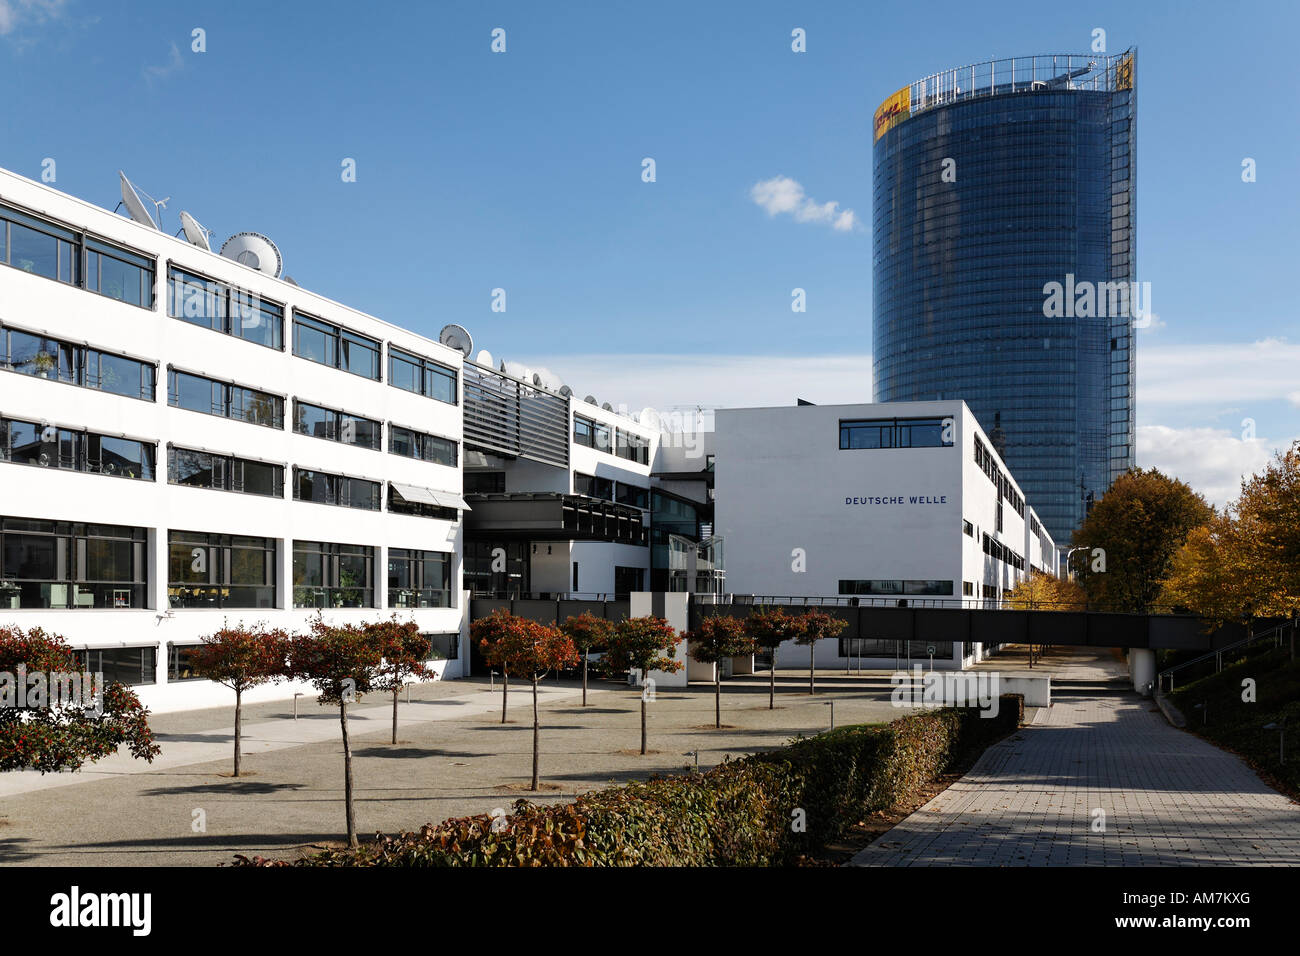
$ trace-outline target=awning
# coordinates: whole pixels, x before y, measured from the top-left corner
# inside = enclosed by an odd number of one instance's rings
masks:
[[[471,510],[468,504],[460,494],[451,492],[439,491],[420,486],[409,485],[391,481],[392,490],[408,502],[427,504],[436,507],[450,508],[460,510]]]

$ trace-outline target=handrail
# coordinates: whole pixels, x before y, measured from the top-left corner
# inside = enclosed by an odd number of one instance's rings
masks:
[[[1237,641],[1160,671],[1157,675],[1156,684],[1158,692],[1163,693],[1165,675],[1170,675],[1170,691],[1174,690],[1173,685],[1172,675],[1181,670],[1206,661],[1212,658],[1221,659],[1223,653],[1234,650],[1253,643],[1267,639],[1279,639],[1284,628],[1295,626],[1296,621],[1283,621],[1260,633],[1252,635]]]

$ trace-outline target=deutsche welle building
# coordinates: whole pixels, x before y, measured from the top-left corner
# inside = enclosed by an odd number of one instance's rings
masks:
[[[874,395],[879,402],[962,399],[994,439],[1056,540],[1067,540],[1087,509],[1134,460],[1132,315],[1150,307],[1128,293],[1135,290],[1135,51],[1114,55],[1049,55],[997,60],[935,73],[898,90],[874,113]],[[1053,308],[1048,302],[1051,285],[1094,298],[1086,308]]]

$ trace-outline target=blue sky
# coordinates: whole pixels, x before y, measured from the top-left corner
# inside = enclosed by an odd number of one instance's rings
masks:
[[[1221,500],[1276,447],[1300,435],[1300,343],[1294,263],[1300,244],[1300,131],[1292,50],[1300,8],[1290,3],[892,4],[830,3],[533,3],[98,4],[87,0],[0,0],[0,66],[10,82],[0,123],[0,165],[36,179],[46,156],[57,160],[57,188],[112,209],[120,167],[151,194],[174,197],[162,217],[171,232],[183,207],[222,237],[248,228],[272,235],[300,285],[432,336],[447,322],[463,323],[495,356],[552,366],[580,392],[632,406],[870,400],[870,116],[883,97],[922,74],[987,58],[1089,50],[1094,28],[1104,28],[1109,53],[1139,45],[1138,278],[1150,282],[1157,327],[1139,334],[1139,461],[1173,469]],[[856,229],[768,214],[750,198],[754,184],[780,176],[794,178],[814,202],[855,213]],[[807,289],[808,312],[790,313],[791,288]],[[1241,182],[1242,158],[1256,159],[1258,181]],[[491,289],[506,289],[507,312],[491,312]],[[793,28],[807,31],[807,53],[791,52]],[[491,53],[491,30],[506,30],[506,53]],[[342,159],[356,159],[357,182],[341,181]],[[642,158],[656,160],[656,183],[642,182]],[[193,29],[206,30],[206,53],[191,50]]]

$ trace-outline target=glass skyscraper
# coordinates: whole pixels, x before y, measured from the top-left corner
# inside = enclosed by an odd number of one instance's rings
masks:
[[[903,87],[875,112],[873,225],[875,401],[964,399],[993,440],[1055,540],[1067,543],[1089,506],[1134,462],[1133,326],[1150,306],[1135,278],[1135,50],[1116,55],[1051,55],[991,61],[938,73]]]

